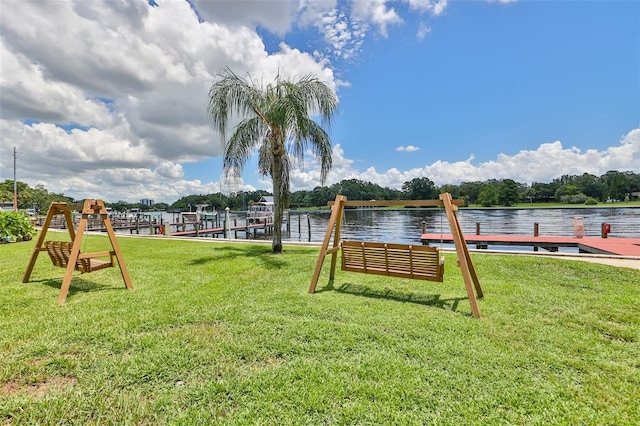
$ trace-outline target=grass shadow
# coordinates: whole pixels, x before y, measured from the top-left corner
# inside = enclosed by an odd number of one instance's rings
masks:
[[[205,256],[193,259],[189,261],[189,265],[193,266],[204,265],[212,262],[223,261],[231,261],[240,257],[259,258],[264,265],[270,269],[278,269],[289,266],[289,262],[287,262],[287,256],[308,253],[294,248],[285,248],[282,254],[274,253],[270,246],[236,246],[230,245],[221,247],[217,246],[215,249],[215,255]]]
[[[330,291],[362,297],[391,300],[403,303],[412,303],[427,306],[436,307],[445,310],[449,310],[456,312],[461,301],[468,300],[468,297],[448,298],[443,298],[438,294],[421,294],[410,292],[404,292],[396,291],[392,289],[376,290],[366,286],[350,283],[345,283],[338,287],[334,286],[333,279],[327,285],[316,291],[318,293]],[[472,316],[469,314],[465,313],[465,315]]]
[[[110,290],[115,290],[116,288],[112,286],[99,283],[95,281],[85,279],[79,276],[74,276],[72,279],[68,294],[68,297],[80,293],[87,293]],[[29,283],[41,283],[52,288],[59,290],[61,289],[63,278],[58,279],[50,279],[30,280]]]

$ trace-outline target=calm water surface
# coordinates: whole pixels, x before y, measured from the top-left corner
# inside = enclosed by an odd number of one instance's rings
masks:
[[[631,208],[525,209],[462,209],[458,211],[458,218],[464,234],[476,234],[476,223],[480,223],[480,233],[488,235],[533,235],[534,224],[539,223],[539,235],[554,236],[573,236],[574,217],[583,217],[586,236],[601,236],[601,224],[605,222],[611,225],[610,237],[629,237],[640,238],[640,208]],[[341,231],[343,239],[353,239],[405,243],[419,243],[422,230],[422,221],[426,222],[426,233],[449,234],[450,230],[446,214],[443,209],[408,209],[400,210],[360,209],[358,210],[346,210]],[[292,211],[290,221],[291,234],[286,239],[292,241],[309,241],[309,223],[311,231],[311,242],[322,242],[325,234],[330,214],[328,211],[303,213]]]
[[[586,236],[597,237],[601,236],[601,224],[605,222],[611,225],[610,237],[633,238],[640,238],[640,206],[620,208],[573,208],[523,209],[460,209],[457,214],[464,234],[476,234],[476,223],[480,223],[480,233],[486,235],[533,235],[534,224],[538,223],[540,236],[573,236],[574,217],[583,217]],[[413,244],[421,244],[422,222],[426,222],[426,232],[434,234],[451,234],[446,215],[443,209],[432,208],[430,209],[407,209],[397,210],[375,209],[346,209],[341,232],[342,239],[350,239]],[[290,233],[282,235],[285,241],[315,242],[321,244],[325,235],[331,211],[298,212],[294,210],[290,212],[289,225]],[[239,225],[244,224],[245,212],[230,212],[230,219]],[[176,222],[176,216],[165,212],[161,214],[165,221]],[[266,236],[259,234],[257,238],[270,240],[272,236]],[[514,247],[492,247],[496,249],[514,249]],[[561,248],[561,251],[577,251],[570,248]],[[237,238],[245,238],[244,234],[240,231]],[[444,243],[443,247],[453,247]]]

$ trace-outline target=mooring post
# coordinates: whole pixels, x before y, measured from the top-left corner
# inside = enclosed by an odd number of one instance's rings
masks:
[[[540,236],[539,235],[539,223],[535,222],[537,223],[534,223],[534,229],[533,233],[534,237]],[[533,249],[533,251],[537,252],[538,250],[538,246],[534,246]]]
[[[230,228],[230,224],[229,215],[230,209],[231,208],[227,207],[225,209],[225,229],[226,235],[229,241],[231,240]]]
[[[290,222],[291,216],[290,212],[287,212],[287,221],[286,225],[287,235],[289,238],[291,234],[291,224]]]
[[[480,223],[478,222],[476,222],[476,235],[480,235]]]

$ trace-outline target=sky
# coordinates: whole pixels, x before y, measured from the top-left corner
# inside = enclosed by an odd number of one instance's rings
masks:
[[[17,180],[77,199],[91,198],[134,203],[144,198],[171,204],[185,195],[263,189],[271,192],[271,181],[257,172],[257,157],[251,158],[237,179],[224,178],[222,159],[224,138],[213,130],[207,114],[207,93],[223,68],[267,84],[279,73],[293,80],[312,73],[334,90],[340,103],[329,134],[333,145],[333,166],[325,185],[356,178],[396,189],[414,178],[429,177],[436,185],[509,178],[521,183],[550,182],[559,176],[589,173],[599,176],[610,170],[640,172],[640,1],[614,1],[294,0],[214,0],[96,1],[0,0],[0,182],[14,177],[14,147]],[[310,153],[292,169],[291,191],[310,190],[321,185],[319,165]]]

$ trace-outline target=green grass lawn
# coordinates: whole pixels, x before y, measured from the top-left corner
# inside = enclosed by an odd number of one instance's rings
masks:
[[[455,265],[455,254],[447,254],[445,283],[421,282],[337,271],[335,282],[328,286],[328,259],[314,295],[307,293],[319,249],[287,246],[283,255],[271,255],[269,245],[119,238],[135,289],[126,291],[117,267],[75,277],[65,306],[56,305],[63,270],[53,267],[43,252],[27,285],[20,282],[34,243],[0,244],[0,425],[37,424],[510,424],[637,425],[640,413],[640,271],[559,259],[481,254],[472,254],[486,297],[479,303],[483,318],[473,319],[460,272]],[[102,250],[108,245],[105,237],[91,235],[83,251]]]

